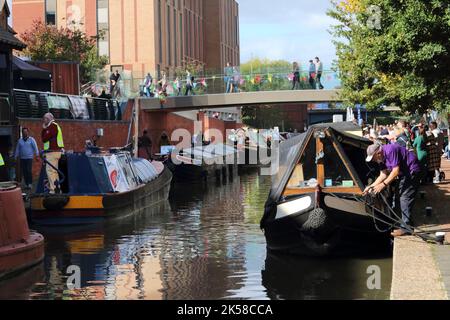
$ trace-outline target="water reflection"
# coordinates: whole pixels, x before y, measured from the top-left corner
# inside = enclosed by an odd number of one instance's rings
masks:
[[[46,239],[46,258],[39,271],[32,271],[19,277],[17,286],[0,285],[0,298],[41,299],[149,299],[153,300],[202,299],[273,299],[370,298],[387,298],[389,288],[382,292],[374,293],[365,288],[367,277],[365,268],[374,261],[368,260],[317,261],[292,257],[276,257],[266,254],[265,239],[259,227],[259,223],[270,186],[270,178],[248,173],[222,185],[210,185],[176,184],[172,189],[170,201],[131,217],[91,227],[63,229],[57,228],[40,229]],[[66,284],[68,277],[67,268],[73,264],[81,268],[81,290],[68,290]],[[390,266],[390,260],[383,260],[386,271]]]

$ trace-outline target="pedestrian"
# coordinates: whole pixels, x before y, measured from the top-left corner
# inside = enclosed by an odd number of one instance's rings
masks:
[[[144,92],[147,97],[151,97],[152,95],[151,88],[153,83],[153,79],[150,73],[148,73],[145,79],[144,84]]]
[[[413,147],[415,148],[416,152],[421,168],[421,184],[425,183],[426,181],[427,176],[428,172],[427,165],[427,136],[426,132],[425,127],[422,123],[417,126],[419,128],[418,133],[416,139],[414,140]]]
[[[22,174],[26,189],[31,189],[33,184],[32,173],[33,158],[39,159],[39,150],[36,143],[35,139],[29,135],[29,131],[28,128],[22,128],[22,138],[20,138],[16,146],[15,155],[15,159],[20,160],[20,166]]]
[[[324,87],[321,82],[321,78],[323,73],[323,64],[318,57],[315,58],[316,74],[316,81],[319,86],[319,89],[322,90],[324,89]]]
[[[186,70],[186,87],[185,96],[188,96],[190,92],[191,93],[193,94],[191,95],[195,95],[193,89],[193,77],[190,72],[191,71]]]
[[[379,144],[373,144],[368,148],[366,162],[376,162],[379,164],[381,171],[380,175],[374,183],[365,189],[364,194],[371,192],[378,194],[387,188],[398,179],[398,191],[400,204],[400,208],[402,216],[402,223],[400,229],[394,230],[391,235],[394,237],[399,237],[407,235],[411,233],[411,215],[420,180],[420,164],[415,154],[407,149],[396,144],[391,144],[382,146]]]
[[[312,89],[316,89],[316,65],[315,65],[313,60],[310,60],[309,63],[310,63],[309,70],[309,83]]]
[[[113,72],[110,77],[110,93],[113,98],[115,98],[120,95],[120,91],[119,82],[121,78],[121,76],[118,70],[116,70],[114,74]]]
[[[153,147],[152,141],[148,135],[148,131],[144,129],[142,137],[139,137],[138,142],[139,155],[140,157],[144,157],[145,159],[150,160],[152,159],[152,145]]]
[[[440,129],[439,130],[438,126],[436,122],[431,122],[430,125],[430,136],[431,138],[431,134],[434,138],[434,140],[432,143],[436,144],[435,145],[434,151],[435,149],[435,159],[432,159],[435,161],[434,166],[434,170],[435,174],[433,182],[437,184],[441,182],[441,158],[443,153],[444,147],[444,136]]]
[[[232,92],[234,93],[238,93],[239,91],[240,77],[240,73],[237,67],[233,67],[232,70],[233,73],[232,78]]]
[[[162,132],[161,137],[160,135],[159,148],[159,149],[162,154],[162,147],[169,146],[171,145],[168,135],[166,132]]]
[[[225,76],[224,79],[226,86],[226,93],[231,93],[233,78],[233,69],[231,66],[230,62],[227,62],[227,65],[224,71]]]
[[[407,128],[407,125],[405,121],[402,120],[398,122],[395,137],[395,142],[401,146],[410,149],[411,147],[410,134]]]
[[[182,93],[182,81],[180,77],[177,77],[175,81],[177,90],[177,96],[180,96]]]
[[[51,113],[46,113],[43,118],[43,129],[41,135],[44,146],[44,155],[47,162],[46,165],[46,170],[48,182],[48,189],[50,194],[56,194],[57,183],[56,183],[59,179],[58,169],[59,167],[59,161],[61,158],[64,146],[63,137],[62,131],[60,126],[55,122],[54,117]]]
[[[296,90],[300,89],[300,67],[298,63],[299,62],[293,62],[293,72],[294,76],[293,81],[293,85],[292,90]]]

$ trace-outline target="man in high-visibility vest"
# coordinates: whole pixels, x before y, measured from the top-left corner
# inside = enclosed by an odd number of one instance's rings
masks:
[[[1,152],[0,155],[0,167],[5,165]]]
[[[58,172],[54,168],[58,169],[59,161],[61,157],[64,146],[62,131],[59,125],[55,122],[54,117],[51,113],[46,113],[43,118],[43,128],[41,136],[44,144],[43,148],[46,160],[53,166],[46,164],[46,171],[49,184],[49,193],[54,195],[56,186],[55,183],[59,178]]]

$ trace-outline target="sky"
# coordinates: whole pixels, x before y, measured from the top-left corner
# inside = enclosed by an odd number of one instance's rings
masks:
[[[241,63],[244,63],[253,57],[288,60],[287,61],[299,61],[303,67],[310,60],[319,55],[325,66],[330,66],[335,57],[335,48],[332,42],[332,37],[328,31],[334,20],[326,15],[327,9],[331,7],[330,0],[277,0],[273,1],[263,0],[236,0],[239,4],[240,28]]]

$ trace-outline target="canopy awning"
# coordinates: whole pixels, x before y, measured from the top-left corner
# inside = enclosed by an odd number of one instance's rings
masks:
[[[15,72],[19,72],[21,73],[21,77],[27,79],[34,79],[51,80],[52,76],[51,72],[47,70],[40,68],[26,62],[15,56],[13,58],[13,71]]]

